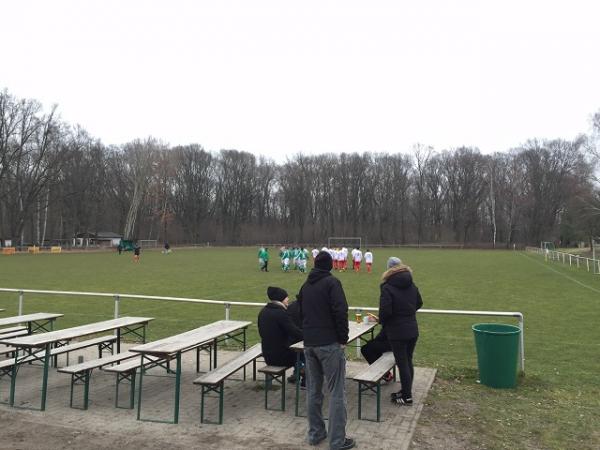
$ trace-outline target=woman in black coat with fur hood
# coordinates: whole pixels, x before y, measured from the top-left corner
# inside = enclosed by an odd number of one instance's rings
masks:
[[[423,303],[418,289],[413,282],[411,268],[401,263],[400,258],[392,257],[388,260],[387,266],[388,270],[383,274],[380,289],[379,321],[390,344],[399,370],[401,385],[401,391],[392,394],[392,401],[400,405],[412,405],[412,382],[414,375],[414,371],[412,359],[419,333],[416,317],[416,311],[422,307]]]

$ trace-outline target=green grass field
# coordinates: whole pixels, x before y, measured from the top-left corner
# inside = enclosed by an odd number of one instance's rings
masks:
[[[525,317],[526,373],[515,390],[493,390],[477,384],[476,358],[471,325],[477,322],[499,321],[516,324],[516,320],[422,314],[418,316],[421,334],[415,356],[417,365],[437,368],[439,381],[433,389],[423,419],[433,424],[442,423],[475,448],[600,448],[600,363],[600,276],[556,263],[547,263],[537,255],[506,251],[375,249],[374,274],[338,273],[351,306],[378,306],[379,280],[388,256],[399,256],[414,269],[414,278],[422,293],[425,308],[509,311],[521,311]],[[204,249],[177,249],[168,256],[156,251],[143,251],[140,264],[133,264],[130,254],[95,253],[0,256],[0,287],[143,294],[254,302],[265,302],[267,285],[285,287],[292,299],[306,277],[298,272],[281,273],[277,259],[272,259],[270,273],[259,273],[255,248],[208,248]],[[150,340],[224,318],[224,307],[157,301],[123,299],[120,314],[155,317],[150,327]],[[59,328],[112,318],[114,304],[111,299],[84,297],[80,298],[26,294],[24,312],[60,312],[66,315],[56,322]],[[0,308],[6,309],[2,316],[17,314],[18,295],[13,293],[0,293]],[[255,321],[259,308],[234,308],[230,318]],[[254,326],[250,337],[254,342],[258,336]]]

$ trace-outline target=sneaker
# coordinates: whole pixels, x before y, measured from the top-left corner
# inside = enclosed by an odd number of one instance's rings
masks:
[[[385,383],[389,383],[389,382],[393,381],[393,375],[392,371],[388,371],[382,378]]]
[[[401,406],[412,406],[413,404],[413,402],[412,398],[407,398],[399,397],[394,400],[394,402],[395,404]]]
[[[340,449],[338,450],[344,450],[351,449],[355,447],[355,440],[351,438],[346,438],[344,444],[338,448]]]
[[[402,396],[402,391],[397,391],[399,392],[394,392],[390,394],[390,399],[393,403],[397,398],[401,398]]]

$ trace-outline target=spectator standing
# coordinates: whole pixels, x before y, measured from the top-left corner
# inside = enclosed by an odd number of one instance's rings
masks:
[[[346,369],[345,346],[348,340],[348,306],[341,282],[331,274],[333,263],[331,255],[322,250],[315,259],[315,265],[300,290],[299,298],[303,329],[307,384],[307,404],[308,426],[307,440],[310,445],[317,445],[328,437],[330,450],[343,450],[353,448],[355,444],[354,440],[346,437],[346,426],[347,418],[345,388],[345,377]],[[322,412],[324,379],[330,396],[328,429],[326,430]]]
[[[398,257],[389,257],[387,264],[387,271],[383,273],[380,289],[379,321],[394,353],[395,360],[399,370],[401,385],[401,390],[391,395],[391,401],[399,405],[413,405],[412,386],[414,376],[413,355],[419,334],[416,313],[423,305],[422,299],[419,291],[413,282],[411,268],[403,264]]]

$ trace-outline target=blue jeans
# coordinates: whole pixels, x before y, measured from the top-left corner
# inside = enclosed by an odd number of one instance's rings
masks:
[[[329,446],[331,450],[338,450],[344,443],[346,438],[345,429],[347,420],[345,386],[346,360],[344,350],[338,342],[330,345],[315,347],[305,347],[304,352],[306,363],[307,399],[307,411],[309,426],[307,439],[310,444],[314,444],[329,435]],[[326,431],[322,413],[323,397],[323,383],[325,379],[330,396],[329,405],[329,417],[328,430]]]

